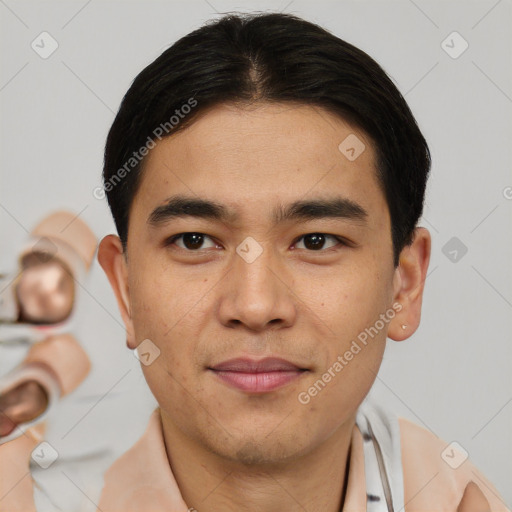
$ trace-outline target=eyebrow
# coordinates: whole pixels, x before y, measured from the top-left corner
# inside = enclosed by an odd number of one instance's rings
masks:
[[[297,201],[285,206],[281,205],[276,208],[273,213],[273,220],[275,224],[293,220],[302,221],[329,218],[338,218],[361,222],[365,222],[369,213],[358,203],[343,197],[336,197],[327,199],[322,198]],[[181,195],[169,197],[164,204],[155,208],[148,217],[147,222],[151,227],[156,228],[175,218],[193,217],[228,223],[238,220],[238,214],[229,208],[215,201]]]

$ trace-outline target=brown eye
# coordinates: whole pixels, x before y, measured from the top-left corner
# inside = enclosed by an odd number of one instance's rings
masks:
[[[190,232],[188,233],[183,233],[175,236],[170,239],[167,244],[172,246],[175,242],[178,247],[186,250],[193,251],[208,248],[216,247],[216,243],[212,241],[210,237],[202,233]],[[207,240],[210,240],[210,245],[207,247],[203,246]]]
[[[343,242],[338,238],[332,235],[321,233],[310,233],[301,237],[297,243],[302,243],[307,250],[318,251],[322,249],[333,247]],[[326,242],[330,239],[335,242],[325,247]]]

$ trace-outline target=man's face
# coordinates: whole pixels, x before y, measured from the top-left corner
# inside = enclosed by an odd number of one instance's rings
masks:
[[[159,142],[148,156],[141,185],[131,208],[128,240],[127,281],[133,332],[132,349],[147,338],[160,349],[160,356],[142,370],[161,408],[164,421],[221,457],[248,463],[291,460],[316,448],[339,428],[347,428],[374,380],[383,356],[388,325],[375,330],[376,321],[393,306],[396,289],[389,212],[376,176],[374,151],[365,135],[325,110],[303,106],[262,104],[256,108],[242,109],[225,105],[214,108],[184,130]],[[269,374],[263,378],[213,370],[221,363],[238,357],[258,361],[273,356],[295,364],[295,370]],[[183,215],[166,217],[164,209],[149,223],[152,212],[174,196],[213,202],[226,210],[226,217]],[[321,205],[295,209],[296,215],[281,215],[295,202],[339,201],[337,214]],[[366,344],[359,342],[349,361],[344,356],[363,331],[374,326]],[[359,145],[351,152],[355,138],[337,148],[347,137],[355,135],[366,147],[358,157]],[[330,368],[331,378],[318,382]],[[172,238],[183,233],[201,234]]]

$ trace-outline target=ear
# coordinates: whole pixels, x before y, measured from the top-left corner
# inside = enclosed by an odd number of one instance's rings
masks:
[[[411,336],[417,329],[420,323],[422,301],[425,281],[430,259],[431,245],[430,233],[424,228],[415,228],[413,243],[404,248],[400,254],[398,266],[395,270],[393,282],[394,292],[394,303],[398,303],[402,306],[390,323],[388,331],[388,337],[396,341],[402,341]]]
[[[98,260],[106,275],[115,294],[121,315],[126,328],[127,346],[132,349],[136,348],[135,338],[130,305],[128,281],[128,272],[127,263],[121,241],[117,235],[107,235],[101,241],[98,248]]]

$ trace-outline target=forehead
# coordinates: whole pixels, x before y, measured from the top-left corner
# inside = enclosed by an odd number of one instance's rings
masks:
[[[224,104],[205,111],[188,127],[158,142],[146,158],[141,184],[133,203],[133,212],[146,220],[154,207],[164,203],[168,197],[179,193],[205,198],[226,204],[234,212],[238,211],[241,217],[257,210],[259,214],[280,204],[307,198],[311,196],[327,198],[340,195],[364,205],[366,210],[381,216],[387,213],[387,206],[376,177],[374,148],[366,135],[337,116],[321,108],[302,105],[265,103],[243,107]]]

